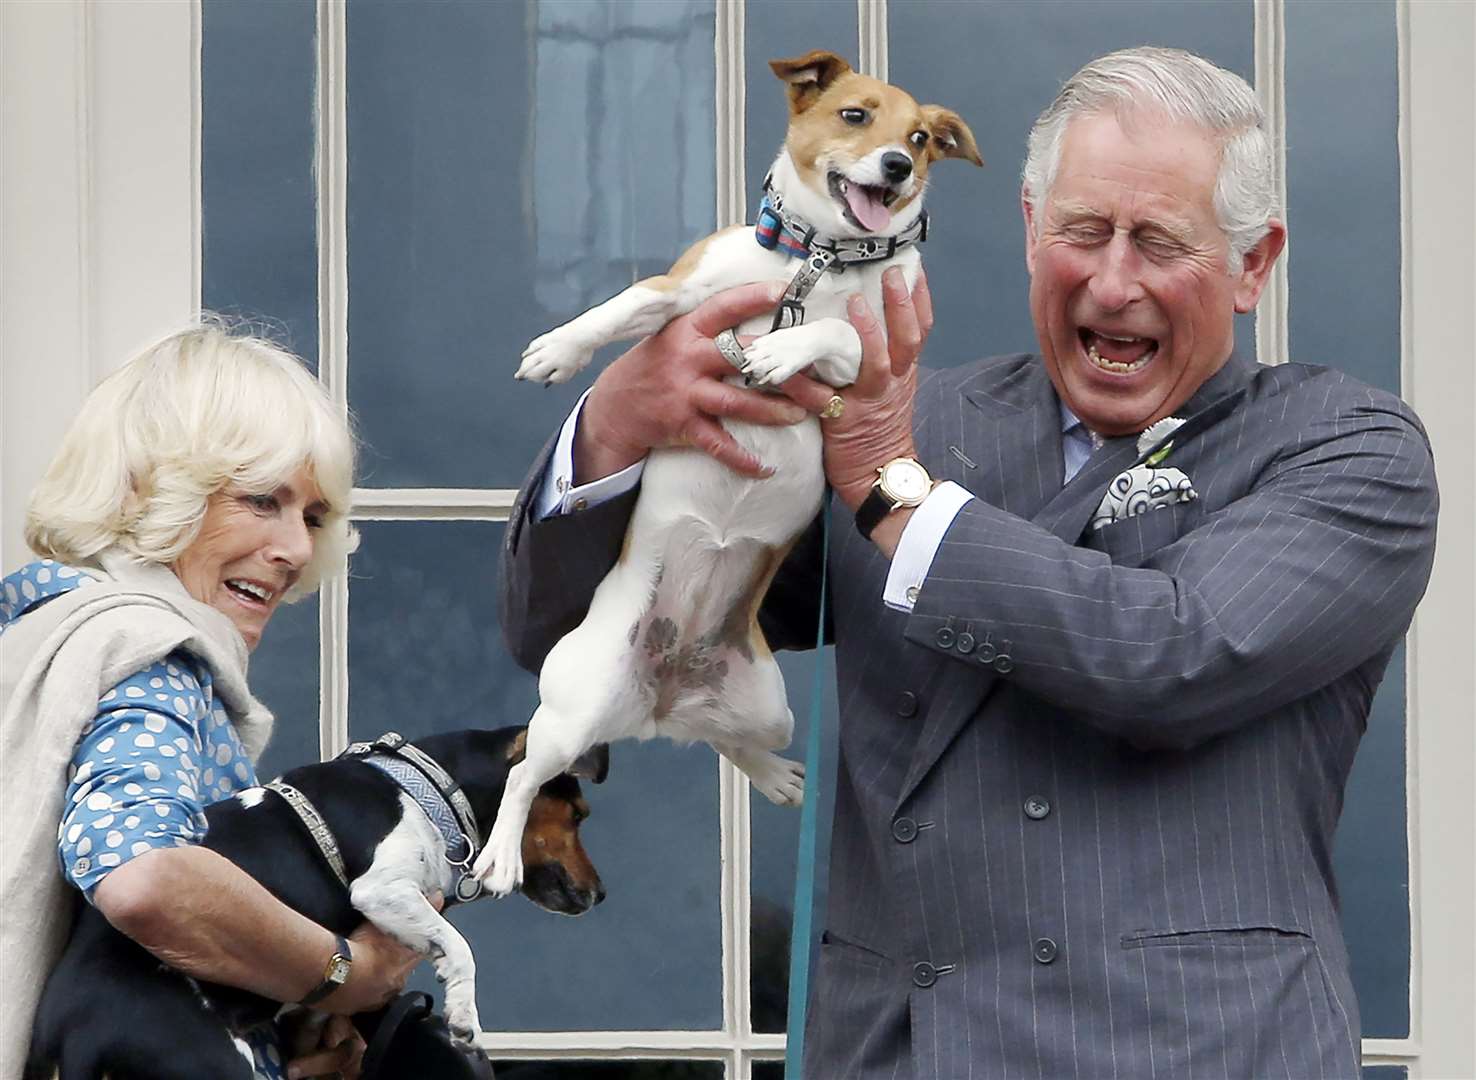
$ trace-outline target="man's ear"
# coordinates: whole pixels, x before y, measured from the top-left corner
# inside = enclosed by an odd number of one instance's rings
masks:
[[[776,59],[769,62],[771,69],[782,80],[787,83],[791,114],[797,115],[808,109],[830,85],[843,75],[852,70],[846,61],[834,53],[824,50],[815,50],[800,57],[788,59]]]
[[[938,105],[923,105],[921,110],[931,136],[929,146],[937,158],[960,158],[971,162],[978,167],[984,165],[969,127],[956,112]]]
[[[1037,236],[1035,228],[1034,210],[1028,192],[1022,188],[1021,197],[1021,203],[1025,233],[1025,259],[1028,273],[1033,275],[1035,264],[1035,248]]]
[[[607,776],[609,765],[609,743],[599,743],[578,757],[566,770],[568,774],[583,779],[587,779],[596,784],[603,783]]]
[[[1266,284],[1276,261],[1284,249],[1287,238],[1286,228],[1280,220],[1273,219],[1268,222],[1267,233],[1243,255],[1241,271],[1237,276],[1233,309],[1238,313],[1245,314],[1253,311]]]

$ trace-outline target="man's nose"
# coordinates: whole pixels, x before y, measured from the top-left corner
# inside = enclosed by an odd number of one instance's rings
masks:
[[[1129,238],[1119,233],[1102,249],[1100,261],[1088,282],[1090,294],[1095,303],[1104,311],[1118,311],[1142,296],[1138,262],[1139,258]]]

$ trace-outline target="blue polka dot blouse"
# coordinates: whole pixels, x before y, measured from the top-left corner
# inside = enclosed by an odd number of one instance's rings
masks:
[[[102,695],[95,717],[84,727],[72,760],[57,839],[62,874],[91,900],[98,884],[111,870],[152,849],[198,843],[206,833],[204,806],[257,784],[256,772],[215,694],[210,671],[190,656],[180,651],[130,676]],[[85,573],[49,560],[38,560],[0,581],[0,634],[8,624],[48,600],[96,580]],[[284,1075],[274,1033],[262,1030],[248,1039],[255,1053],[257,1076],[273,1080]]]

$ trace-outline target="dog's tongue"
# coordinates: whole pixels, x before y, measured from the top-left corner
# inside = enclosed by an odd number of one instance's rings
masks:
[[[852,213],[864,228],[872,232],[879,232],[890,223],[890,212],[875,194],[875,189],[853,183],[848,186],[845,196]]]

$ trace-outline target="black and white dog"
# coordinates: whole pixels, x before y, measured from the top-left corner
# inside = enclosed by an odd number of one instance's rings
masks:
[[[469,1044],[480,1030],[475,999],[475,965],[469,945],[425,897],[436,890],[452,900],[473,898],[478,890],[468,868],[498,811],[508,773],[525,755],[526,727],[472,730],[426,737],[412,746],[393,734],[353,748],[339,759],[291,770],[271,785],[250,789],[206,808],[209,830],[204,844],[237,864],[289,906],[337,934],[347,935],[365,918],[407,946],[429,952],[445,993],[445,1019],[458,1039]],[[35,1021],[25,1080],[250,1080],[251,1058],[238,1034],[275,1016],[283,1005],[244,991],[202,982],[172,970],[111,926],[95,908],[83,907],[64,955],[49,978]],[[576,776],[601,783],[608,769],[608,748],[601,744],[541,788],[523,835],[524,895],[548,911],[579,916],[604,899],[603,884],[579,840],[578,825],[589,813]]]

